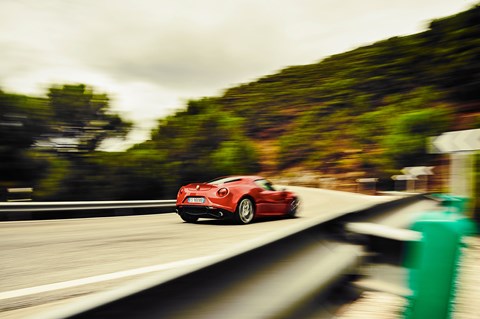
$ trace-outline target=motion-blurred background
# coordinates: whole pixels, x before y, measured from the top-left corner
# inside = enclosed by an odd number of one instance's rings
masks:
[[[32,189],[29,198],[41,201],[150,199],[174,198],[180,185],[194,181],[203,181],[223,175],[259,173],[286,184],[298,184],[356,191],[358,178],[378,178],[377,190],[392,190],[395,184],[391,177],[405,167],[420,165],[436,167],[425,188],[429,191],[446,191],[449,161],[448,155],[428,153],[428,138],[447,131],[480,128],[480,6],[470,4],[466,11],[425,21],[420,30],[389,30],[400,36],[364,39],[339,46],[336,52],[316,50],[313,43],[329,48],[332,39],[350,33],[355,37],[361,24],[371,21],[370,28],[382,29],[381,21],[374,17],[391,14],[397,18],[392,24],[406,22],[408,12],[432,11],[448,2],[422,1],[390,9],[376,1],[358,8],[350,0],[341,6],[327,1],[293,4],[287,0],[285,10],[276,9],[265,15],[272,5],[255,6],[252,2],[236,11],[235,6],[208,1],[202,6],[190,4],[200,14],[187,16],[185,7],[168,8],[145,1],[129,10],[127,0],[112,8],[103,1],[64,5],[61,1],[5,1],[0,4],[3,30],[0,45],[5,66],[0,81],[0,194],[2,200],[9,200],[8,189]],[[108,70],[110,59],[139,78],[135,85],[121,88],[72,70],[75,63],[66,61],[80,55],[91,57],[88,67]],[[291,39],[302,39],[300,27],[309,26],[313,31],[302,35],[310,54],[306,59],[327,57],[313,64],[291,55],[286,63],[299,65],[285,67],[277,60],[283,49],[274,45],[267,51],[267,31],[280,25],[272,22],[288,17],[274,40],[292,45]],[[188,69],[197,71],[189,80],[201,84],[207,82],[216,87],[216,92],[192,88],[193,98],[182,92],[180,105],[147,97],[184,77]],[[30,60],[56,71],[55,75],[40,77],[29,93],[23,93],[21,79]],[[245,69],[243,60],[255,58],[245,50],[248,45],[263,57],[237,78],[221,82],[218,75]],[[148,26],[162,46],[143,54],[148,45],[146,35],[135,29],[139,21]],[[150,12],[166,12],[189,20],[173,24],[173,18],[158,26]],[[180,66],[163,59],[167,55],[176,56],[193,52]],[[90,21],[96,21],[89,31],[100,36],[89,42],[81,32]],[[54,54],[60,42],[70,48],[70,53],[56,60]],[[230,40],[220,45],[208,37],[230,32]],[[158,81],[158,87],[146,85],[140,74]],[[309,19],[304,24],[294,23],[293,16],[305,17],[308,12]],[[231,69],[219,67],[227,55],[230,59]],[[170,22],[173,30],[169,38],[159,31],[167,29]],[[344,14],[345,20],[327,20],[329,14],[338,16]],[[239,14],[234,29],[226,20]],[[149,103],[158,111],[149,113],[142,105]],[[40,54],[54,56],[53,60],[40,60]],[[355,9],[366,10],[357,12],[364,19],[354,20]],[[109,57],[102,49],[118,49]],[[477,190],[480,186],[480,178],[474,175]]]

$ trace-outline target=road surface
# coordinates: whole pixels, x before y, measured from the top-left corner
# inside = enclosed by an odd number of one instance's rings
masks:
[[[82,296],[119,287],[130,281],[148,278],[159,273],[165,274],[201,261],[208,257],[233,249],[237,246],[289,227],[306,222],[321,215],[325,216],[336,215],[342,212],[358,210],[357,208],[393,199],[389,197],[380,197],[299,187],[287,187],[301,195],[302,207],[296,219],[276,219],[262,220],[249,225],[234,225],[223,221],[201,220],[196,224],[186,224],[175,214],[144,215],[116,217],[10,222],[0,222],[0,232],[2,257],[0,261],[0,318],[23,318],[61,304],[74,301]]]

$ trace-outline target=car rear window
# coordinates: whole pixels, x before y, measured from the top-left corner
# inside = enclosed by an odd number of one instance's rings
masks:
[[[213,180],[208,182],[208,184],[218,185],[221,184],[230,183],[242,180],[241,178],[233,177],[228,177],[226,178],[215,179]]]

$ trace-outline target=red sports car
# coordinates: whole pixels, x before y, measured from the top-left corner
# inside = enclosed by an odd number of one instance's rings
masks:
[[[185,222],[194,223],[200,218],[212,218],[221,219],[232,218],[241,224],[249,224],[255,217],[262,216],[286,216],[292,217],[296,214],[299,204],[299,198],[292,192],[284,190],[276,190],[268,180],[258,176],[231,176],[229,177],[223,177],[204,183],[192,183],[185,186],[181,187],[177,195],[176,206],[176,211]]]

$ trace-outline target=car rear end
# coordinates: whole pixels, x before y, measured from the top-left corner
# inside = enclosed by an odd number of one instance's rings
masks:
[[[177,195],[176,209],[178,214],[183,217],[184,216],[196,218],[212,218],[221,219],[231,217],[236,208],[232,203],[232,195],[228,188],[221,185],[214,185],[206,183],[193,183],[185,186],[181,187]]]

